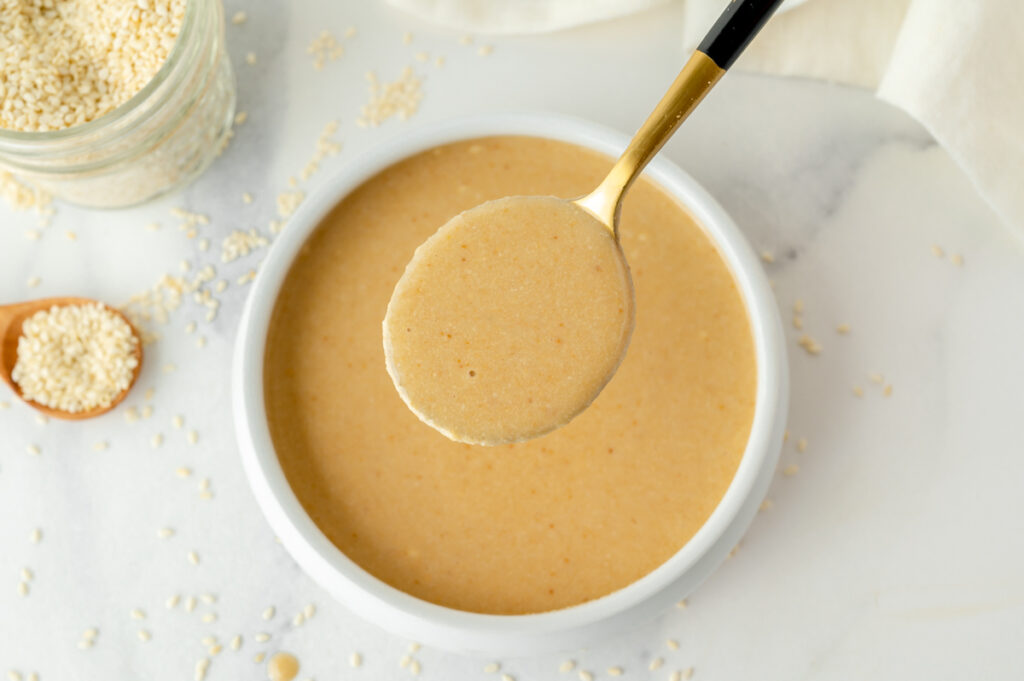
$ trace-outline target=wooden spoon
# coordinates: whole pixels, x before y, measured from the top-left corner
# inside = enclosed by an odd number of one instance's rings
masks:
[[[68,420],[80,420],[98,416],[111,410],[121,402],[135,383],[141,370],[142,360],[142,345],[140,333],[120,311],[91,299],[75,297],[54,297],[0,306],[0,378],[9,385],[18,397],[47,416]],[[24,321],[40,310],[47,310],[55,306],[84,305],[98,304],[121,317],[129,326],[137,341],[134,353],[137,361],[128,387],[118,394],[109,405],[73,413],[48,407],[26,398],[20,387],[12,378],[12,373],[17,360],[17,348]]]

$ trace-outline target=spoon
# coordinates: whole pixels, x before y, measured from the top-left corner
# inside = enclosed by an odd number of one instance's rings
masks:
[[[91,299],[76,297],[54,297],[0,306],[0,379],[7,383],[19,398],[48,417],[70,420],[80,420],[98,416],[111,410],[122,401],[135,383],[141,370],[142,360],[142,344],[139,332],[120,311]],[[121,317],[129,326],[133,335],[137,341],[134,352],[137,362],[132,374],[128,387],[123,390],[107,405],[73,413],[48,407],[25,397],[21,388],[11,377],[18,358],[17,349],[24,322],[37,312],[57,306],[98,304]]]
[[[479,205],[452,218],[418,248],[395,287],[383,323],[384,362],[400,397],[420,420],[454,441],[489,446],[514,443],[538,437],[569,422],[587,408],[611,379],[625,355],[633,329],[635,301],[630,271],[617,236],[623,197],[643,169],[722,76],[783,0],[732,0],[603,181],[593,192],[572,201],[553,197],[507,197]]]

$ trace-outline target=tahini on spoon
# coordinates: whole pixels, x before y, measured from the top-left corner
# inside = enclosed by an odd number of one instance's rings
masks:
[[[0,306],[0,379],[7,383],[16,395],[32,407],[49,417],[70,420],[81,420],[98,416],[113,409],[124,399],[137,380],[142,364],[142,344],[139,332],[120,311],[91,299],[76,297],[53,297],[48,298]],[[50,309],[55,306],[81,305],[98,304],[120,316],[129,326],[137,341],[134,353],[137,363],[133,371],[129,385],[115,397],[109,405],[73,413],[47,407],[25,397],[20,387],[12,378],[12,373],[18,358],[17,349],[23,323],[38,311]]]

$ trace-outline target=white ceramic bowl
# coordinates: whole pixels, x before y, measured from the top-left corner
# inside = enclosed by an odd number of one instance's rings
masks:
[[[420,128],[399,139],[380,146],[350,162],[302,205],[275,243],[252,287],[240,326],[233,367],[233,411],[244,467],[255,495],[275,533],[306,572],[335,597],[369,621],[410,639],[452,651],[498,655],[517,655],[580,648],[654,618],[689,593],[721,563],[749,525],[766,493],[781,447],[788,403],[788,372],[782,328],[771,290],[758,260],[738,228],[713,198],[682,170],[664,158],[655,158],[645,173],[685,204],[715,243],[732,271],[748,311],[754,337],[758,367],[756,408],[750,438],[738,470],[719,505],[696,535],[664,564],[630,586],[585,604],[547,613],[512,616],[483,615],[446,608],[420,600],[383,583],[346,557],[313,523],[290,488],[277,459],[265,416],[263,377],[265,342],[274,303],[292,262],[306,239],[338,201],[379,171],[411,155],[445,143],[490,135],[533,135],[575,143],[615,157],[626,147],[627,136],[582,120],[545,114],[503,114],[458,119]]]

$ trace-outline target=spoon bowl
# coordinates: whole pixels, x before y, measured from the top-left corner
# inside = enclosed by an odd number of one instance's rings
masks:
[[[0,379],[7,383],[16,395],[32,407],[49,417],[67,420],[82,420],[101,415],[113,409],[123,400],[134,385],[141,370],[143,353],[140,334],[123,313],[116,309],[92,299],[77,297],[53,297],[0,306]],[[128,387],[123,390],[107,405],[73,413],[45,406],[26,397],[20,386],[13,380],[12,373],[18,359],[18,345],[24,322],[37,312],[55,307],[98,304],[117,315],[127,323],[137,341],[133,352],[136,362]]]

